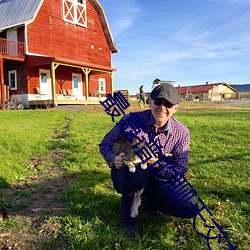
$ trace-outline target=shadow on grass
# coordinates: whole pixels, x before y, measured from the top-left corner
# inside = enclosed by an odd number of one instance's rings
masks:
[[[218,184],[219,185],[215,185],[212,187],[202,185],[198,185],[197,190],[196,190],[202,200],[202,196],[204,197],[212,203],[212,204],[209,209],[216,209],[220,203],[220,202],[229,203],[227,204],[233,203],[235,208],[238,207],[238,208],[241,212],[243,208],[241,203],[249,204],[250,202],[250,189],[248,188],[240,188],[222,187]],[[250,217],[250,210],[248,209],[241,215]],[[212,200],[215,202],[211,202]]]
[[[205,185],[202,181],[203,177],[200,177],[200,181],[196,181],[195,188],[198,193],[204,194],[209,197],[209,196],[213,195],[219,198],[220,200],[225,201],[229,199],[236,203],[243,202],[250,202],[250,189],[246,187],[242,188],[237,186],[233,187],[229,186],[227,183],[222,181],[224,177],[225,178],[233,183],[234,183],[235,179],[238,175],[239,180],[248,174],[244,172],[244,176],[241,178],[239,172],[247,168],[247,163],[243,161],[249,156],[248,151],[244,153],[237,153],[233,155],[228,155],[199,159],[199,161],[192,162],[190,165],[190,169],[198,169],[202,166],[208,164],[217,164],[224,163],[224,165],[219,165],[217,168],[221,173],[222,176],[218,176],[218,183],[213,183],[217,180],[213,179],[212,183],[213,187]],[[242,169],[236,169],[233,164],[237,163],[239,165],[240,161],[244,164]],[[246,179],[242,179],[243,182],[246,182]],[[214,173],[207,173],[212,175]],[[209,176],[206,176],[207,180]]]
[[[180,234],[189,235],[192,230],[192,220],[175,218],[170,216],[149,215],[142,204],[140,208],[139,224],[142,234],[140,238],[130,238],[124,235],[122,230],[121,215],[121,204],[120,206],[121,197],[114,189],[110,177],[110,173],[102,171],[93,170],[91,171],[86,171],[78,176],[78,181],[70,187],[64,193],[64,199],[68,200],[69,204],[68,216],[66,216],[64,223],[67,236],[72,245],[72,249],[175,249],[184,243],[180,238]],[[184,232],[179,232],[177,228],[179,224],[183,224]]]
[[[5,178],[1,177],[0,178],[0,188],[5,188],[9,186],[9,184],[6,180]]]
[[[9,249],[17,245],[25,247],[21,249],[63,249],[63,247],[68,246],[65,238],[61,237],[60,218],[65,215],[66,208],[66,204],[62,202],[60,197],[64,188],[76,178],[68,175],[65,175],[61,168],[52,168],[46,178],[33,176],[29,178],[23,179],[23,181],[19,180],[19,184],[14,184],[9,187],[0,189],[1,194],[0,207],[2,214],[2,220],[0,223],[0,234],[8,232],[0,241],[0,249]],[[47,246],[54,246],[50,248],[47,248]],[[55,247],[60,246],[59,248]]]
[[[250,220],[250,206],[249,208],[250,200],[250,188],[243,188],[221,187],[219,184],[212,187],[206,186],[199,184],[198,187],[195,184],[195,188],[198,194],[197,196],[202,200],[207,207],[211,214],[213,218],[223,229],[223,231],[227,237],[231,239],[230,241],[236,244],[240,248],[245,249],[249,249],[248,247],[244,248],[244,246],[249,245],[248,235],[248,231]],[[207,223],[210,225],[214,225],[208,218]],[[202,206],[200,203],[200,207]]]

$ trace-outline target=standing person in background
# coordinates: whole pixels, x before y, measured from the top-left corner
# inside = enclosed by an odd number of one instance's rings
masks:
[[[140,106],[141,107],[140,103],[141,101],[145,104],[144,89],[144,85],[141,85],[139,89],[140,97],[139,101],[138,102],[138,103]]]

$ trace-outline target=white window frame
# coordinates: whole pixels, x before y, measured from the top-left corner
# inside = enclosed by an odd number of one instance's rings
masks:
[[[79,25],[80,26],[87,27],[87,23],[86,6],[86,0],[81,0],[81,2],[78,1],[80,0],[62,0],[63,12],[63,20],[70,23]]]
[[[102,94],[106,94],[106,79],[104,78],[99,78],[99,93]],[[103,90],[101,90],[102,88],[103,85]]]
[[[8,72],[8,79],[10,90],[17,90],[17,71],[15,70],[11,70],[9,71]],[[14,74],[14,79],[15,83],[14,81],[14,87],[11,87],[11,74]]]

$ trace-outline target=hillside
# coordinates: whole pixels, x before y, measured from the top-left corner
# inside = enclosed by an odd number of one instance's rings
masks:
[[[237,90],[239,92],[250,92],[250,84],[238,84],[240,85],[234,84],[230,84],[230,86]]]

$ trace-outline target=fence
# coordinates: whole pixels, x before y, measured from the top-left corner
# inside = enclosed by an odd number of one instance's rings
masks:
[[[7,40],[7,39],[0,38],[0,54],[2,54],[16,56],[24,57],[25,55],[25,43],[15,41],[11,40]]]
[[[238,100],[250,100],[250,92],[239,92],[238,95],[239,95]]]
[[[120,91],[121,93],[128,102],[130,97],[129,95],[129,91],[127,90],[117,90],[113,92],[115,93]]]
[[[191,101],[192,99],[193,98],[200,101],[214,101],[233,100],[250,100],[250,92],[238,92],[236,93],[227,93],[223,94],[219,93],[215,93],[209,94],[201,93],[189,95],[188,96],[184,95],[181,96],[182,99],[187,101]]]

